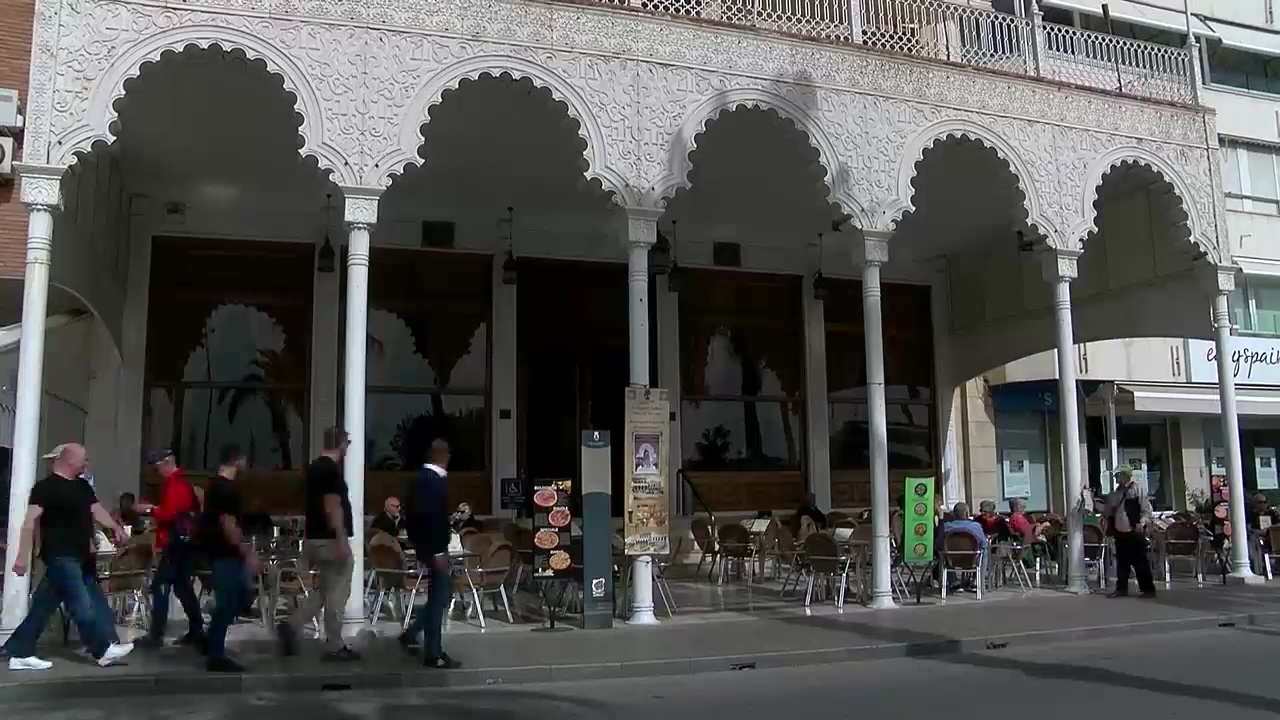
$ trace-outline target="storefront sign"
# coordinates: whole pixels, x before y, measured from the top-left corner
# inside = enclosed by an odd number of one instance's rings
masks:
[[[1280,385],[1280,341],[1264,338],[1235,336],[1230,339],[1231,354],[1230,361],[1235,379],[1242,383],[1258,385]],[[1216,344],[1212,341],[1189,339],[1189,356],[1188,375],[1191,382],[1218,383]]]
[[[1275,490],[1280,489],[1280,479],[1277,475],[1276,458],[1276,448],[1256,447],[1254,451],[1256,471],[1256,486],[1258,490]]]
[[[628,555],[666,555],[670,552],[669,523],[668,519],[669,509],[667,474],[669,445],[667,441],[670,424],[668,394],[667,390],[633,386],[626,389],[626,449],[630,458],[625,470],[629,471],[626,484],[624,529],[625,549]]]
[[[1019,498],[1029,498],[1031,494],[1031,483],[1029,463],[1029,453],[1024,450],[1009,449],[1003,452],[1003,467],[1004,499]]]
[[[926,565],[932,562],[934,555],[934,536],[936,521],[934,508],[935,482],[933,477],[927,478],[907,478],[905,482],[906,490],[904,497],[904,528],[903,562],[912,565]]]

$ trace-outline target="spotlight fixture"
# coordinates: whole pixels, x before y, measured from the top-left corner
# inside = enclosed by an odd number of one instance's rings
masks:
[[[502,281],[504,285],[515,286],[518,281],[518,263],[514,255],[514,208],[508,205],[507,216],[499,222],[508,244],[508,250],[502,266]]]
[[[658,276],[666,274],[671,270],[672,256],[671,244],[665,234],[660,231],[657,234],[657,239],[650,251],[649,264],[654,275]]]
[[[824,276],[820,269],[815,274],[812,281],[813,287],[814,298],[819,301],[824,301],[828,299],[831,293],[832,287],[832,281]]]
[[[326,195],[325,216],[325,237],[323,245],[319,249],[317,255],[316,272],[324,274],[333,274],[336,270],[336,254],[329,236],[329,225],[331,201],[332,197],[330,193]]]

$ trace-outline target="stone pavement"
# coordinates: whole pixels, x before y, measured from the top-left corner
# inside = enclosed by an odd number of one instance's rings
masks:
[[[186,650],[168,649],[151,655],[138,651],[120,666],[102,669],[72,655],[52,655],[56,668],[46,673],[10,673],[0,670],[0,702],[45,701],[62,697],[117,697],[234,692],[281,692],[483,685],[682,674],[753,667],[777,667],[1014,648],[1128,633],[1152,633],[1280,623],[1280,586],[1195,588],[1194,584],[1163,592],[1157,600],[1110,600],[1097,595],[1077,597],[1044,590],[1032,596],[873,611],[860,608],[773,609],[696,622],[670,622],[655,628],[618,627],[612,630],[544,633],[517,626],[494,632],[449,635],[448,650],[467,666],[462,671],[427,671],[402,654],[391,639],[363,637],[363,662],[338,666],[318,662],[319,646],[305,646],[298,658],[277,658],[268,642],[249,640],[239,643],[235,655],[251,669],[243,677],[204,674],[198,659]]]

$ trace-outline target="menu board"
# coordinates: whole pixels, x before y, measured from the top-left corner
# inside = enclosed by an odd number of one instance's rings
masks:
[[[626,388],[626,428],[624,436],[629,457],[626,467],[624,534],[626,555],[667,555],[670,551],[669,526],[669,505],[667,475],[668,459],[668,438],[670,423],[668,394],[667,390],[633,386]]]
[[[531,505],[534,510],[532,527],[533,531],[533,578],[542,580],[569,577],[574,573],[570,552],[572,515],[570,504],[572,492],[572,480],[535,480],[531,485]]]
[[[932,562],[934,555],[934,537],[936,521],[934,507],[934,478],[907,478],[904,500],[904,521],[903,562],[912,565],[926,565]]]

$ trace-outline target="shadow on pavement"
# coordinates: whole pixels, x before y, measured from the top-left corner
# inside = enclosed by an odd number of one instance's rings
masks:
[[[778,618],[780,622],[814,628],[843,631],[889,643],[907,644],[905,656],[928,659],[939,662],[1018,673],[1038,679],[1065,680],[1139,690],[1231,705],[1241,708],[1275,712],[1280,708],[1279,699],[1205,685],[1198,685],[1157,679],[1109,669],[1062,663],[1047,663],[1000,657],[989,654],[962,653],[963,640],[944,635],[901,628],[890,628],[850,619],[848,615],[838,621],[823,618],[793,616]],[[1189,600],[1180,597],[1168,598],[1179,607],[1223,612],[1220,599],[1217,607],[1200,606],[1200,600],[1212,601],[1210,596]],[[1253,627],[1234,629],[1238,631],[1256,631],[1280,636],[1280,629]],[[1268,605],[1274,610],[1276,606],[1274,602]],[[1107,639],[1104,634],[1097,639]]]

